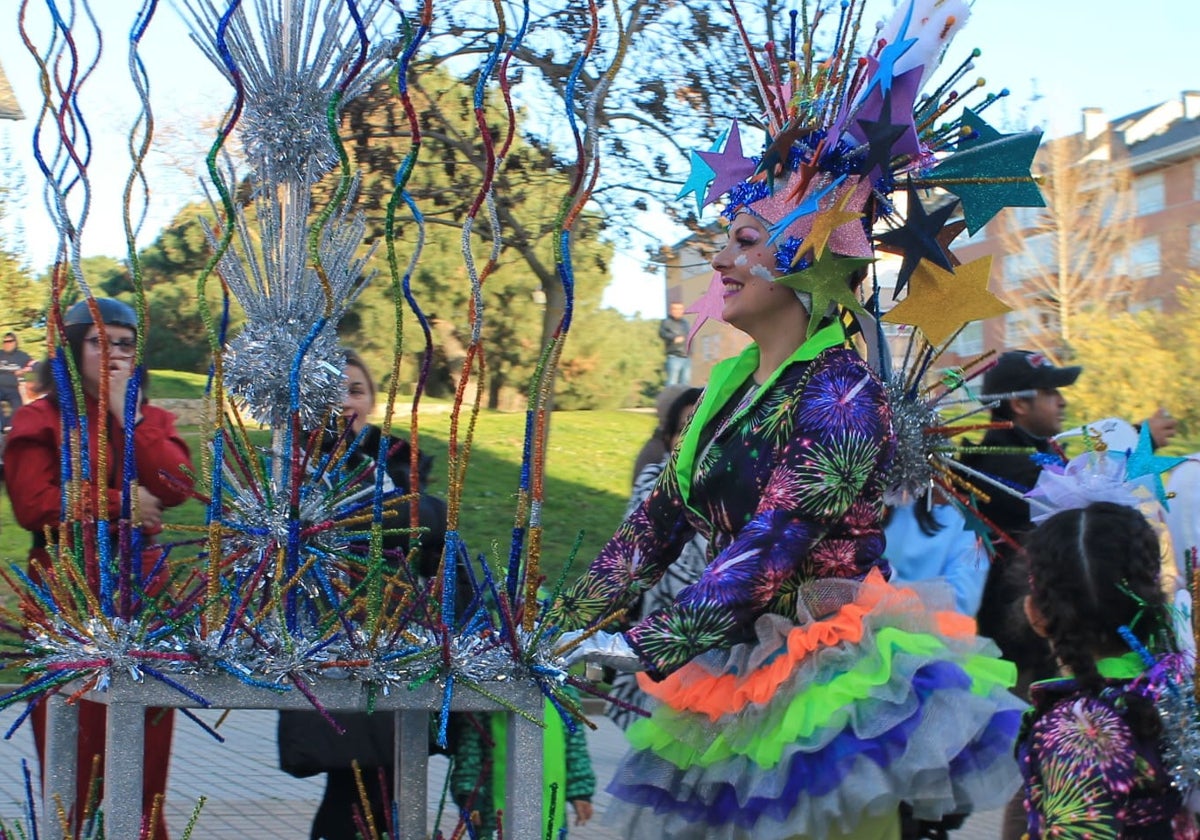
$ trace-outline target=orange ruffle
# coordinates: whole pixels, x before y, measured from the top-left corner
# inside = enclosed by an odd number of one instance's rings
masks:
[[[638,674],[638,682],[643,691],[677,710],[704,714],[714,721],[723,715],[737,713],[750,704],[765,705],[805,658],[817,651],[843,643],[858,644],[862,638],[865,617],[887,599],[889,612],[910,610],[923,612],[927,609],[914,589],[891,585],[878,570],[872,570],[863,581],[854,601],[841,608],[829,618],[792,629],[788,634],[786,655],[781,654],[747,675],[722,674],[714,676],[699,666],[690,663],[657,684],[643,674]],[[932,624],[931,631],[950,638],[970,638],[976,634],[975,619],[952,611],[927,613]]]

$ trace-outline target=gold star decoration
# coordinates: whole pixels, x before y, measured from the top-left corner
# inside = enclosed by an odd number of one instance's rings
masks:
[[[913,273],[907,296],[882,317],[885,322],[911,325],[918,328],[932,345],[939,346],[966,324],[1006,313],[1011,309],[987,290],[992,257],[989,255],[960,266],[952,273],[923,258]]]
[[[777,278],[777,282],[799,291],[808,292],[812,297],[812,305],[806,338],[812,336],[832,303],[836,302],[847,309],[865,314],[865,310],[850,286],[849,279],[854,272],[874,261],[864,258],[835,256],[826,247],[818,260],[805,270]]]
[[[803,255],[810,254],[814,257],[824,254],[829,239],[833,231],[845,224],[862,219],[862,213],[845,211],[846,204],[854,194],[854,189],[847,189],[832,207],[815,215],[811,228],[793,259],[793,266],[798,264]]]

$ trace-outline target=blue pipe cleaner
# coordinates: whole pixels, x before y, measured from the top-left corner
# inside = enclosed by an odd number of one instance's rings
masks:
[[[1141,642],[1132,631],[1129,626],[1123,624],[1116,629],[1118,633],[1130,648],[1133,651],[1137,653],[1147,667],[1151,667],[1155,664],[1156,660],[1154,656]]]

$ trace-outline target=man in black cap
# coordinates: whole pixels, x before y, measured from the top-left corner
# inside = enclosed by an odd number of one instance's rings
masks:
[[[1025,350],[1001,353],[996,364],[984,374],[982,402],[1000,399],[990,414],[993,421],[1012,421],[1012,429],[989,429],[980,444],[980,448],[1033,449],[1042,454],[1062,455],[1053,437],[1062,431],[1067,402],[1059,389],[1072,385],[1083,371],[1080,366],[1058,367],[1043,354]],[[1021,493],[1033,489],[1042,467],[1030,454],[1005,452],[975,452],[962,459],[966,465],[1003,481]],[[1026,501],[997,488],[983,487],[992,499],[979,505],[980,511],[1005,534],[1017,540],[1031,528],[1029,506]]]
[[[975,453],[968,450],[961,460],[965,465],[1011,486],[1013,493],[976,481],[991,498],[978,504],[980,512],[1005,536],[994,536],[996,552],[989,571],[977,619],[980,634],[995,639],[1005,657],[1018,666],[1017,692],[1025,696],[1030,682],[1054,676],[1057,668],[1048,644],[1031,629],[1024,615],[1024,597],[1027,592],[1027,577],[1016,549],[1005,537],[1018,544],[1032,527],[1029,504],[1019,496],[1035,486],[1042,465],[1033,453],[1062,457],[1061,450],[1052,438],[1062,430],[1067,402],[1060,390],[1074,383],[1082,371],[1080,366],[1058,367],[1042,354],[1025,350],[1003,352],[994,366],[984,374],[982,401],[1000,400],[991,411],[992,421],[1011,421],[1012,428],[988,430]]]
[[[1029,452],[1015,452],[1011,450],[1035,450],[1039,454],[1062,457],[1061,450],[1052,437],[1062,431],[1067,402],[1059,389],[1074,384],[1083,369],[1078,366],[1058,367],[1041,353],[1019,350],[1001,353],[995,365],[984,374],[982,402],[1000,401],[991,410],[992,421],[1011,421],[1012,428],[988,430],[975,453],[968,450],[961,459],[965,465],[1011,486],[1017,495],[977,480],[990,499],[977,504],[982,515],[1017,544],[1032,527],[1029,504],[1018,496],[1034,487],[1043,465]],[[1019,678],[1013,691],[1027,699],[1030,682],[1055,676],[1057,667],[1048,642],[1033,631],[1024,613],[1024,602],[1028,589],[1028,570],[1018,549],[1002,537],[992,535],[995,549],[976,619],[979,634],[994,639],[1004,658],[1016,663]],[[1006,810],[1002,831],[1003,840],[1019,837],[1023,833],[1024,811],[1022,792],[1018,791]]]

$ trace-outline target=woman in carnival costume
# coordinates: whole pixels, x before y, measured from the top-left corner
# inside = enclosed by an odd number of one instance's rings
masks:
[[[609,789],[616,798],[605,817],[630,838],[899,838],[902,801],[922,820],[1001,807],[1019,784],[1012,749],[1023,705],[1007,691],[1016,675],[942,587],[890,585],[880,522],[885,492],[895,489],[899,414],[893,392],[849,344],[844,309],[867,316],[852,289],[873,252],[869,237],[875,219],[887,218],[894,226],[883,243],[948,259],[913,189],[906,221],[895,218],[888,197],[901,173],[925,177],[935,164],[923,117],[913,115],[917,89],[968,12],[964,4],[943,2],[924,12],[907,3],[877,41],[883,50],[855,64],[844,39],[860,9],[844,2],[836,49],[824,64],[805,57],[780,65],[769,57],[761,67],[790,67],[790,80],[758,76],[767,109],[768,137],[762,158],[744,159],[736,123],[722,152],[696,153],[710,173],[705,203],[726,194],[729,241],[711,262],[717,274],[701,309],[748,333],[754,342],[744,353],[715,367],[698,409],[660,481],[548,616],[562,628],[566,663],[584,658],[642,673],[640,683],[659,702],[652,714],[626,730],[631,746]],[[620,634],[598,631],[653,586],[697,530],[710,538],[709,564],[697,582]]]
[[[110,297],[76,302],[63,316],[65,348],[78,374],[84,405],[77,405],[67,361],[62,353],[44,366],[46,398],[26,404],[15,413],[7,445],[5,468],[16,522],[31,532],[33,544],[28,557],[30,579],[59,593],[85,581],[90,605],[102,596],[99,564],[105,560],[97,528],[110,528],[110,549],[127,540],[142,547],[140,582],[127,596],[132,602],[115,605],[109,615],[134,614],[139,600],[157,595],[169,578],[161,547],[152,546],[154,536],[162,530],[163,510],[185,502],[191,488],[189,448],[176,431],[172,413],[141,400],[135,406],[126,406],[128,382],[134,374],[138,318],[132,306]],[[167,839],[164,805],[174,719],[173,709],[146,708],[142,818],[157,812],[153,836]],[[80,699],[75,802],[65,804],[76,826],[83,820],[96,772],[93,761],[102,769],[106,736],[106,706]],[[44,763],[46,739],[46,705],[39,701],[31,713],[38,756]],[[129,487],[137,535],[127,534],[121,524],[124,487]],[[100,451],[101,404],[107,405],[105,462]],[[131,475],[123,458],[125,437],[133,434]],[[71,430],[86,429],[87,451],[81,454]],[[77,581],[66,567],[81,558],[84,581]],[[83,463],[94,478],[70,474]],[[65,521],[82,522],[80,529],[64,527]],[[103,477],[96,475],[102,463],[107,468]],[[102,794],[97,786],[92,810]]]

